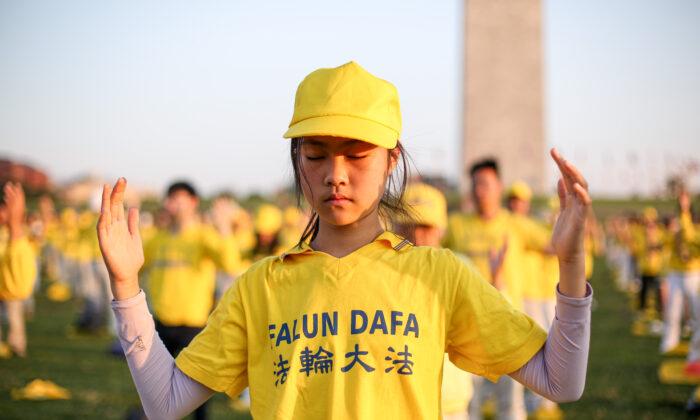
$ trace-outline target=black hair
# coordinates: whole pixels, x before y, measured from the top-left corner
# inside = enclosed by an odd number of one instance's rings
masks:
[[[409,206],[403,199],[404,194],[410,175],[410,156],[399,141],[396,147],[399,152],[399,161],[396,170],[388,177],[383,194],[379,203],[379,214],[385,223],[389,224],[399,219],[408,220],[410,224],[415,218]],[[303,198],[302,182],[308,183],[301,164],[301,147],[303,143],[303,137],[291,139],[290,154],[294,176],[294,190],[297,206],[301,206]],[[313,241],[319,230],[320,222],[318,214],[312,209],[311,216],[297,244],[299,246],[306,241]],[[390,153],[387,160],[391,159]]]
[[[175,193],[179,191],[185,191],[191,196],[195,198],[199,197],[197,192],[193,185],[187,181],[180,180],[172,183],[167,190],[166,196],[170,196]]]
[[[492,169],[496,174],[498,178],[500,178],[500,174],[498,162],[495,158],[486,158],[475,162],[470,168],[469,173],[472,178],[478,171],[484,169]]]

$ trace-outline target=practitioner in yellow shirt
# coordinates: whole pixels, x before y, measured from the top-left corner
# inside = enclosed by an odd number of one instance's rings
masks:
[[[280,235],[283,224],[283,215],[281,210],[273,204],[265,203],[260,206],[257,210],[254,218],[255,244],[251,251],[250,258],[252,263],[262,258],[273,255],[278,255],[286,249],[281,249],[281,239]]]
[[[440,248],[447,224],[447,205],[445,197],[438,189],[427,184],[416,182],[408,185],[404,195],[404,199],[410,210],[412,216],[415,220],[408,219],[396,225],[396,231],[408,239],[417,246],[428,246]],[[466,420],[468,416],[468,406],[472,396],[472,382],[471,375],[450,362],[447,354],[445,354],[442,379],[441,398],[442,416],[443,420]],[[472,263],[465,257],[459,255],[468,264]]]
[[[535,246],[526,247],[522,254],[522,263],[520,269],[522,273],[524,311],[546,329],[551,319],[550,315],[545,316],[541,308],[541,300],[555,297],[555,290],[543,281],[542,270],[543,258],[550,250],[548,246],[551,234],[549,229],[539,222],[530,217],[530,205],[532,197],[532,192],[529,186],[523,181],[517,181],[509,187],[506,196],[507,204],[517,231],[529,239],[530,244],[535,244]]]
[[[469,171],[472,183],[471,192],[477,212],[473,214],[454,214],[450,217],[444,245],[457,252],[467,255],[474,263],[483,277],[490,281],[516,308],[523,309],[525,290],[531,286],[530,266],[526,256],[527,251],[544,252],[549,245],[549,236],[540,229],[536,229],[531,222],[502,208],[501,201],[503,190],[497,162],[491,159],[485,159],[474,164]],[[502,377],[495,387],[478,377],[474,377],[474,394],[470,406],[470,417],[476,419],[481,418],[483,403],[494,394],[497,400],[498,415],[522,419],[526,416],[523,388],[520,384],[508,377]],[[499,268],[500,276],[494,276],[493,259],[500,260]],[[494,256],[501,254],[501,259]]]
[[[556,257],[550,254],[548,249],[525,249],[523,254],[522,275],[524,280],[523,297],[524,312],[530,316],[543,328],[548,331],[555,314],[556,295],[555,290],[558,277],[558,263]],[[509,188],[507,194],[508,208],[513,215],[514,219],[520,226],[520,230],[532,237],[536,237],[539,243],[548,243],[551,232],[550,228],[529,216],[532,196],[532,189],[523,181],[516,181]],[[552,420],[562,417],[562,412],[554,402],[545,399],[534,393],[525,391],[525,404],[529,416],[535,419],[544,418]]]
[[[159,324],[171,327],[187,327],[198,329],[204,325],[212,307],[214,294],[215,270],[218,268],[230,274],[237,274],[240,257],[233,238],[229,222],[218,223],[215,228],[200,222],[198,212],[199,198],[195,189],[188,182],[175,182],[168,188],[164,206],[170,217],[171,222],[167,229],[158,229],[144,245],[145,264],[143,270],[147,287],[155,315]]]
[[[700,259],[700,255],[695,254],[690,245],[693,241],[696,234],[690,211],[690,197],[686,191],[681,191],[678,198],[678,207],[679,211],[675,228],[671,228],[667,236],[667,242],[670,252],[668,267],[668,273],[664,278],[667,288],[668,296],[664,310],[664,329],[660,349],[662,353],[669,352],[679,345],[681,333],[681,319],[684,306],[684,301],[688,301],[692,319],[694,323],[700,322]],[[698,352],[690,350],[688,361],[695,361],[699,356]],[[687,373],[700,374],[700,368],[693,363],[692,369]],[[700,332],[693,331],[693,342],[700,340]],[[694,373],[697,367],[697,373]]]
[[[184,180],[171,184],[167,190],[164,207],[169,215],[170,225],[165,229],[159,229],[143,244],[145,260],[143,269],[145,281],[155,318],[156,328],[166,347],[174,357],[203,329],[214,303],[216,274],[217,268],[230,275],[238,274],[240,258],[231,230],[231,216],[225,206],[217,207],[212,219],[216,229],[200,222],[198,213],[199,197],[193,186]],[[202,405],[194,415],[199,419],[206,418],[206,408]]]
[[[162,358],[163,347],[154,331],[137,275],[143,261],[135,208],[126,215],[122,204],[126,181],[120,178],[113,190],[106,185],[99,227],[100,245],[110,271],[123,348],[141,398],[150,417],[180,417],[218,391],[234,397],[249,384],[252,416],[259,419],[440,418],[440,383],[445,351],[457,367],[494,380],[509,374],[557,400],[575,400],[581,395],[587,356],[591,290],[584,277],[583,234],[586,212],[590,205],[586,181],[570,163],[551,151],[564,179],[559,183],[563,214],[552,237],[561,265],[558,301],[565,320],[553,333],[572,334],[569,325],[575,326],[574,347],[556,349],[567,344],[562,335],[550,337],[526,315],[513,308],[479,273],[448,250],[417,246],[384,228],[399,213],[404,213],[402,172],[407,168],[400,136],[400,115],[397,88],[352,62],[336,68],[320,69],[310,74],[298,87],[293,120],[284,136],[291,138],[290,151],[297,191],[304,196],[314,213],[298,245],[279,256],[266,257],[249,268],[228,291],[210,317],[205,328],[176,359]],[[559,372],[548,362],[547,352],[558,358],[567,372]]]
[[[75,323],[77,330],[83,333],[94,334],[100,332],[108,323],[107,307],[112,297],[109,288],[108,274],[100,253],[96,232],[97,217],[93,211],[85,210],[79,213],[78,224],[79,229],[77,259],[79,266],[79,280],[76,294],[82,298],[82,307]]]
[[[0,208],[0,303],[5,310],[8,323],[7,345],[12,353],[22,357],[26,355],[26,338],[23,301],[31,295],[37,275],[37,265],[36,254],[26,235],[25,216],[25,197],[21,184],[8,182],[3,189],[4,201]],[[2,342],[2,332],[0,328],[0,354],[8,354],[7,349]]]
[[[648,207],[643,210],[641,227],[637,233],[633,235],[633,251],[635,255],[637,264],[637,270],[640,276],[641,281],[641,285],[639,297],[639,309],[642,313],[646,310],[649,291],[655,292],[656,298],[656,310],[659,317],[663,312],[663,303],[660,285],[660,279],[667,261],[669,252],[669,248],[667,244],[666,234],[658,220],[658,213],[656,209],[652,207]]]
[[[679,193],[678,202],[679,213],[677,228],[668,234],[671,251],[669,261],[669,270],[666,280],[668,287],[668,297],[664,313],[664,333],[661,344],[661,352],[668,352],[677,346],[680,339],[680,332],[681,316],[684,305],[684,300],[687,300],[693,329],[685,373],[691,376],[700,376],[700,255],[694,245],[698,234],[692,218],[690,196],[688,192],[684,190]]]

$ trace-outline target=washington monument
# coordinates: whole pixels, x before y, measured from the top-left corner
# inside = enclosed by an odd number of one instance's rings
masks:
[[[538,193],[544,193],[546,177],[545,164],[546,154],[544,133],[542,55],[541,0],[465,0],[464,53],[464,86],[463,175],[474,161],[486,157],[495,157],[499,161],[504,182],[506,186],[516,180],[524,180]]]

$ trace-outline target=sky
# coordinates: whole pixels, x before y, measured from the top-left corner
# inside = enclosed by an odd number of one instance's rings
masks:
[[[394,83],[400,92],[403,118],[403,140],[420,172],[458,179],[461,137],[462,1],[245,1],[19,1],[0,0],[0,155],[37,165],[59,183],[87,173],[114,179],[120,175],[139,186],[161,191],[173,178],[190,178],[205,194],[225,189],[241,193],[268,192],[287,184],[291,177],[287,141],[281,138],[291,119],[295,89],[306,74],[319,67],[333,67],[354,59],[371,72]],[[662,186],[665,172],[680,170],[688,160],[700,158],[700,2],[692,0],[628,0],[606,1],[542,0],[547,144],[557,146],[586,173],[594,195],[649,193]],[[690,182],[700,188],[697,173]]]

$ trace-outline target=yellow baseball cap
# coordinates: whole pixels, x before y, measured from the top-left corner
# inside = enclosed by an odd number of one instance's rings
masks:
[[[654,221],[658,219],[658,211],[653,207],[645,207],[643,210],[643,217],[648,220]]]
[[[356,139],[389,149],[396,147],[401,131],[401,117],[398,93],[397,89],[389,82],[372,75],[355,62],[352,61],[335,68],[321,68],[309,74],[299,85],[295,97],[294,114],[284,138],[295,138],[307,136],[329,136]]]
[[[529,201],[532,197],[532,191],[528,185],[523,181],[515,181],[510,187],[507,192],[507,197],[512,197],[527,201]]]
[[[282,226],[283,218],[282,211],[277,207],[271,204],[262,204],[258,209],[254,221],[254,226],[256,231],[262,234],[273,234],[279,231]]]
[[[432,226],[440,228],[446,228],[447,224],[447,205],[446,200],[442,192],[438,189],[424,183],[410,183],[406,188],[404,195],[404,201],[408,204],[411,214],[416,218],[415,222],[419,225],[423,225]]]

